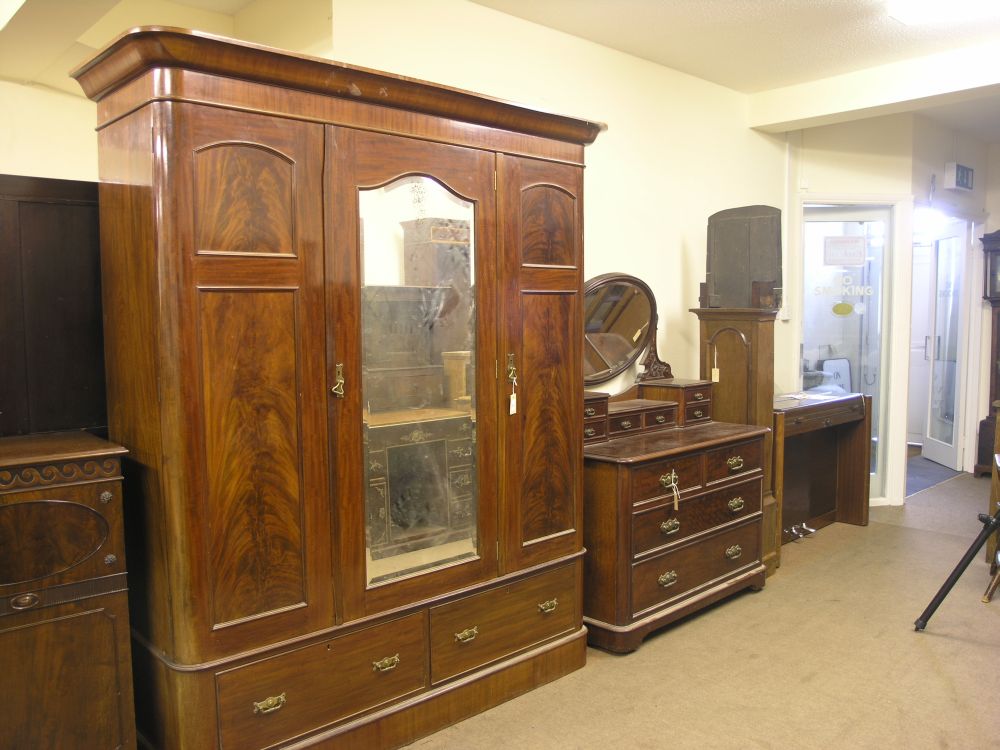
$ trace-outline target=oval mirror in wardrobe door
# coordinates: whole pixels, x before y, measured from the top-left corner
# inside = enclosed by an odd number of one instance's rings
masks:
[[[594,278],[585,283],[584,346],[584,381],[587,385],[605,382],[613,378],[631,366],[645,350],[655,334],[656,307],[653,295],[649,287],[637,277],[619,273],[609,273]]]

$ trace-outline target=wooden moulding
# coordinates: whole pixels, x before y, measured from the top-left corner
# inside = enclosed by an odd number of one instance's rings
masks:
[[[318,58],[288,53],[267,47],[195,31],[169,27],[150,26],[132,29],[119,36],[93,58],[70,74],[79,82],[87,96],[96,101],[148,70],[159,68],[177,68],[323,94],[328,96],[441,117],[579,144],[589,144],[606,128],[604,124],[541,111],[458,89]]]

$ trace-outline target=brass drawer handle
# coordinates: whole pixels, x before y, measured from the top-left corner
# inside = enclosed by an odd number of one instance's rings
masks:
[[[596,409],[592,407],[586,407],[584,411],[584,417],[592,417],[596,415]]]
[[[111,491],[105,490],[100,494],[99,499],[101,503],[106,504],[110,503],[113,499],[113,495]]]
[[[478,634],[478,626],[474,626],[472,627],[454,634],[456,642],[467,643],[475,639]]]
[[[734,513],[741,511],[745,507],[745,503],[741,495],[729,500],[728,505],[729,509]]]
[[[114,554],[107,554],[104,558],[104,563],[108,566],[112,566],[118,563],[118,557]]]
[[[704,412],[701,410],[695,410],[692,415],[696,418],[700,418],[704,416]]]
[[[680,493],[678,484],[679,476],[673,468],[668,474],[661,475],[659,479],[660,484],[666,489],[672,490],[673,496],[673,505],[675,513],[679,507],[679,499]]]
[[[596,433],[596,429],[591,427],[589,427],[584,429],[584,433],[585,437],[592,437],[597,434]]]
[[[728,466],[731,471],[735,471],[739,470],[743,468],[744,464],[742,457],[737,455],[726,460]]]
[[[665,521],[660,524],[660,530],[665,535],[670,535],[679,531],[681,525],[679,519],[672,518],[666,521]]]
[[[695,393],[694,394],[694,399],[697,400],[702,400],[705,398],[702,392],[697,392]]]
[[[660,575],[657,579],[657,581],[660,586],[665,588],[675,584],[678,578],[678,574],[675,570],[671,570]]]
[[[622,420],[620,423],[621,428],[626,430],[631,428],[633,423],[629,420]]]
[[[10,605],[12,609],[19,610],[29,609],[39,604],[40,598],[36,593],[25,593],[14,597],[10,601]]]
[[[470,446],[462,448],[458,448],[452,449],[449,453],[457,458],[467,458],[471,457],[473,453],[473,448]]]
[[[373,671],[386,672],[393,670],[399,665],[401,660],[398,653],[394,655],[377,661],[372,662],[373,666]]]
[[[558,604],[558,600],[554,598],[538,604],[538,608],[542,613],[547,614],[553,612],[557,608]]]
[[[274,712],[283,707],[287,701],[286,696],[284,692],[279,695],[270,697],[262,701],[253,703],[253,714],[266,714]]]
[[[655,420],[658,424],[662,424],[666,422],[666,416],[662,415],[656,415]]]
[[[742,550],[740,544],[736,544],[725,549],[725,556],[731,560],[735,560],[739,558],[742,554]]]

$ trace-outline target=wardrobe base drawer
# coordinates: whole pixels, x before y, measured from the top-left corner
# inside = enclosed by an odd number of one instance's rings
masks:
[[[221,748],[265,748],[427,688],[426,619],[422,611],[403,618],[216,674]]]
[[[432,683],[437,683],[507,656],[579,627],[577,592],[577,564],[572,564],[430,609],[431,671]]]

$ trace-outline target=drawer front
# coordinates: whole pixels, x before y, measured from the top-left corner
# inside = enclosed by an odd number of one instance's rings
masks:
[[[694,543],[635,564],[632,570],[632,592],[631,597],[633,617],[639,617],[649,610],[711,581],[720,580],[749,566],[759,563],[761,528],[759,520],[754,522],[726,530]]]
[[[708,484],[761,469],[762,440],[758,438],[753,440],[739,443],[708,451],[706,458],[706,480]]]
[[[753,480],[712,492],[681,502],[678,511],[674,510],[672,502],[635,513],[633,517],[633,554],[637,556],[655,549],[678,542],[692,535],[745,518],[761,510],[761,478]]]
[[[643,413],[643,429],[650,430],[662,429],[676,426],[676,406],[671,406],[658,409],[652,409]]]
[[[685,388],[684,402],[686,406],[692,404],[711,400],[712,396],[711,384],[706,384],[696,387]]]
[[[711,401],[691,402],[685,406],[685,424],[695,423],[701,421],[707,421],[711,419]]]
[[[643,427],[643,417],[642,412],[623,412],[613,415],[608,418],[608,433],[611,438],[625,434],[642,432]]]
[[[126,572],[122,512],[121,481],[113,480],[88,484],[59,486],[0,495],[0,595],[105,577]]]
[[[864,418],[864,404],[862,400],[852,404],[843,404],[823,409],[811,409],[805,414],[787,414],[785,422],[785,435],[792,435],[852,422]]]
[[[673,497],[672,491],[668,486],[672,476],[676,475],[678,488],[682,495],[694,493],[702,488],[702,455],[697,453],[678,456],[653,462],[636,468],[632,472],[632,497],[635,504],[660,496]]]
[[[423,689],[427,686],[426,614],[419,612],[407,617],[216,674],[221,747],[230,749],[265,748]]]
[[[583,418],[588,419],[607,416],[608,411],[608,398],[601,398],[603,399],[585,400]]]
[[[596,419],[584,421],[584,443],[604,441],[607,437],[607,419]]]
[[[576,565],[569,565],[511,584],[432,608],[430,614],[432,683],[437,683],[517,652],[578,627],[576,584]]]

